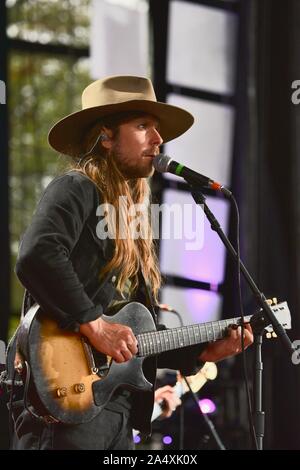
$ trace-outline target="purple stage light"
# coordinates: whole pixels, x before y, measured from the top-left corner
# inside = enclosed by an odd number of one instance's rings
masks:
[[[164,436],[162,440],[162,441],[165,445],[169,445],[171,444],[173,440],[171,436]]]
[[[141,441],[141,437],[139,435],[135,435],[137,436],[134,436],[134,442],[135,444],[139,444]]]
[[[208,414],[213,413],[216,411],[216,407],[215,403],[211,400],[207,398],[206,398],[198,401],[201,410],[204,414]]]

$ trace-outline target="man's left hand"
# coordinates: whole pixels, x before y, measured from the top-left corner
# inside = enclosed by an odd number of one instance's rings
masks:
[[[242,349],[241,344],[241,325],[237,328],[230,327],[228,336],[224,339],[209,343],[205,350],[200,355],[199,359],[204,362],[215,362],[240,353]],[[251,344],[253,343],[253,335],[252,330],[250,324],[244,324],[244,341],[245,349]]]

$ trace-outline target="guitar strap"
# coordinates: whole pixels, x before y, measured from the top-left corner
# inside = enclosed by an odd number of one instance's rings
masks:
[[[27,310],[26,311],[27,300],[28,302],[28,297],[29,293],[28,293],[27,289],[25,289],[23,297],[23,299],[21,308],[20,321],[22,321],[24,317]]]
[[[143,304],[144,303],[146,307],[150,310],[155,321],[156,324],[157,322],[157,314],[155,309],[156,305],[152,292],[149,285],[146,280],[142,271],[140,268],[138,276],[139,280],[139,286],[143,293],[145,298],[141,300]],[[142,299],[137,299],[140,300]]]
[[[34,301],[27,289],[25,289],[22,302],[20,316],[19,324],[8,344],[6,352],[6,366],[9,379],[12,380],[15,373],[15,369],[14,365],[16,357],[18,345],[18,334],[19,326],[28,310],[34,302]],[[18,385],[23,384],[19,380]]]

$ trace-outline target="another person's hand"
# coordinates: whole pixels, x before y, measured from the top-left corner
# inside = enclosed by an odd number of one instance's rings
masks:
[[[86,336],[91,344],[99,351],[111,357],[118,363],[126,362],[138,353],[138,344],[131,328],[124,325],[115,323],[113,324],[99,318],[95,320],[81,325],[80,328],[80,333]]]
[[[170,417],[173,412],[181,403],[181,401],[174,390],[171,386],[167,385],[160,388],[155,391],[155,402],[157,402],[160,404],[163,402],[162,410],[163,409],[162,415],[166,417]]]
[[[199,357],[201,361],[206,362],[215,362],[240,353],[242,349],[241,346],[241,327],[239,326],[238,328],[234,328],[230,327],[228,336],[226,338],[208,344],[206,348]],[[244,341],[245,349],[253,343],[253,335],[252,330],[250,324],[245,324],[244,331]]]

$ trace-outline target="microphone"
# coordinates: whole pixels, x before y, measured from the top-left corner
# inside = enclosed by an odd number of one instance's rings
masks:
[[[153,160],[153,165],[156,171],[160,173],[164,173],[168,172],[184,178],[189,184],[196,185],[202,187],[207,187],[217,191],[221,191],[225,196],[230,197],[232,194],[230,190],[223,185],[201,174],[196,172],[173,160],[169,156],[162,154],[158,154]]]

